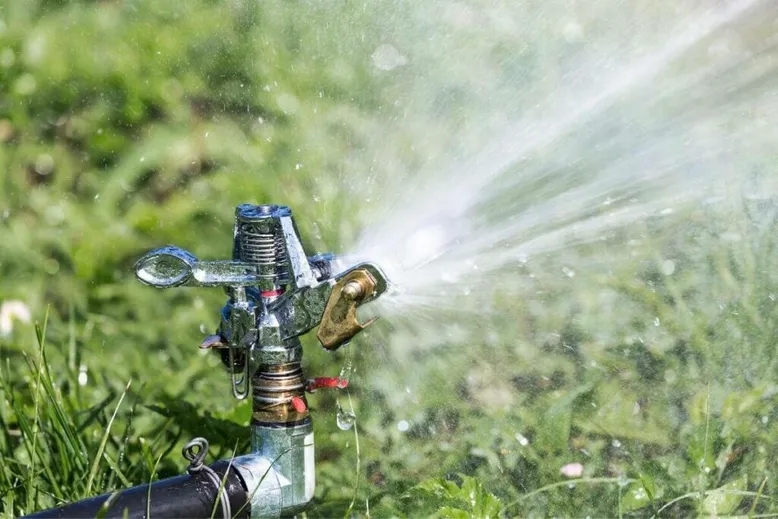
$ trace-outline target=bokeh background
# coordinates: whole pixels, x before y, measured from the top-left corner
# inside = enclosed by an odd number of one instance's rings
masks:
[[[7,517],[184,471],[180,447],[195,435],[209,438],[214,459],[247,450],[250,408],[234,401],[219,361],[198,351],[199,340],[216,328],[224,294],[214,289],[156,291],[135,282],[131,266],[146,250],[172,242],[205,258],[226,258],[231,248],[233,206],[247,201],[291,205],[309,251],[349,252],[360,233],[381,217],[386,199],[401,200],[408,185],[450,154],[480,149],[490,129],[506,125],[507,115],[564,84],[580,59],[638,54],[666,36],[662,29],[705,2],[576,2],[434,2],[341,2],[0,0],[0,421],[0,497]],[[306,340],[306,372],[312,376],[331,376],[353,362],[351,394],[311,396],[316,428],[318,500],[307,516],[563,516],[776,514],[778,482],[776,206],[759,181],[776,175],[774,152],[741,158],[752,186],[734,195],[725,212],[694,205],[662,221],[645,220],[593,244],[520,267],[523,296],[494,294],[492,313],[428,317],[410,328],[386,321],[335,355]],[[763,18],[726,37],[758,47],[774,33],[774,19]],[[336,399],[357,414],[357,426],[345,432],[336,425]],[[712,105],[733,94],[723,86]],[[596,35],[596,45],[581,46],[586,35]]]

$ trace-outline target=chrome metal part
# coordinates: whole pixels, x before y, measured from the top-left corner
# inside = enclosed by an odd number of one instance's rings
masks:
[[[312,422],[308,421],[304,424],[286,428],[270,427],[259,425],[252,425],[252,450],[273,461],[273,467],[282,475],[290,481],[290,485],[282,488],[282,515],[293,515],[305,509],[313,498],[315,489],[314,438]]]
[[[282,219],[291,219],[291,211],[287,206],[241,204],[235,211],[236,219],[234,231],[233,260],[255,265],[259,275],[259,286],[262,291],[269,291],[277,290],[290,283],[290,277],[287,241],[282,230]]]
[[[308,258],[310,264],[314,275],[317,281],[322,281],[332,276],[333,272],[333,261],[335,261],[335,255],[330,253],[325,253],[312,256]]]
[[[248,493],[252,518],[275,518],[281,516],[283,505],[282,493],[284,488],[290,487],[291,483],[273,464],[274,460],[259,454],[250,454],[233,459],[233,463],[244,482]]]
[[[280,224],[286,246],[291,269],[291,282],[295,288],[301,288],[315,285],[318,282],[314,275],[310,264],[307,258],[290,213],[289,216],[280,217]]]
[[[166,246],[149,252],[140,259],[135,265],[136,277],[145,284],[159,288],[168,288],[180,286],[216,287],[220,286],[235,287],[256,286],[260,284],[260,279],[257,266],[236,261],[201,261],[189,251],[172,246]]]
[[[186,250],[169,246],[149,252],[136,263],[136,275],[143,283],[162,288],[181,286],[225,287],[230,298],[224,308],[217,336],[209,336],[200,346],[225,351],[223,357],[232,377],[233,394],[239,399],[246,398],[249,391],[248,384],[259,365],[283,364],[301,360],[301,351],[297,337],[320,325],[317,336],[325,348],[334,349],[345,343],[372,322],[359,323],[356,318],[356,308],[382,294],[386,288],[386,278],[377,266],[365,262],[337,275],[331,274],[336,260],[330,253],[307,257],[298,234],[290,209],[286,206],[242,204],[235,209],[233,260],[202,261]]]
[[[198,262],[197,258],[187,251],[173,246],[168,246],[151,251],[142,257],[135,265],[136,276],[142,283],[159,288],[165,288],[178,286],[186,284],[191,279],[193,266]]]
[[[257,335],[256,321],[257,317],[257,307],[256,303],[247,299],[245,287],[236,287],[230,289],[232,304],[228,319],[228,325],[225,335],[228,342],[230,367],[235,365],[235,352],[250,351],[256,341]],[[233,394],[237,399],[245,399],[249,392],[249,381],[252,374],[250,356],[243,364],[243,372],[238,378],[233,368],[231,375]]]
[[[234,458],[233,464],[245,483],[249,496],[252,518],[286,517],[294,515],[305,509],[313,498],[315,487],[314,446],[313,428],[310,421],[302,425],[282,428],[276,427],[252,426],[252,454]]]

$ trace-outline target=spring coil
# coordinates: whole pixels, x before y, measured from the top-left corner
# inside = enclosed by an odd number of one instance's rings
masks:
[[[279,232],[264,232],[253,225],[245,223],[240,225],[239,232],[240,253],[242,261],[262,265],[274,265],[280,268],[285,267],[288,262],[287,257],[287,253],[284,240]]]

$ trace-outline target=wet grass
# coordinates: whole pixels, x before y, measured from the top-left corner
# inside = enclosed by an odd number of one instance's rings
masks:
[[[371,157],[358,152],[383,131],[381,121],[396,92],[383,90],[364,62],[381,41],[375,20],[348,7],[315,9],[303,24],[295,7],[235,2],[69,2],[5,0],[0,8],[0,302],[19,300],[28,305],[38,326],[18,322],[0,342],[0,495],[8,517],[184,471],[180,447],[195,435],[209,438],[212,460],[247,450],[249,408],[232,400],[219,360],[199,354],[196,344],[215,327],[223,296],[218,290],[153,291],[132,278],[131,265],[145,250],[171,242],[209,258],[225,257],[230,249],[233,205],[247,201],[278,201],[292,206],[310,250],[334,250],[353,242],[359,201],[339,199],[333,186],[347,160],[352,171],[370,171]],[[414,350],[421,337],[386,323],[353,345],[356,371],[351,386],[359,427],[344,433],[335,424],[336,395],[322,393],[311,397],[317,436],[317,504],[308,516],[372,515],[377,516],[640,516],[737,515],[766,516],[778,514],[777,301],[776,203],[767,197],[739,202],[726,216],[699,210],[629,227],[604,241],[525,266],[517,277],[524,286],[523,298],[495,296],[496,318],[483,320],[480,337],[462,336],[455,320],[427,325],[424,331],[441,346]],[[306,371],[313,376],[337,374],[347,353],[328,354],[307,340]],[[420,155],[393,133],[384,137],[387,150],[404,149],[411,165]],[[575,462],[583,467],[580,479],[568,480],[559,470]],[[349,28],[356,15],[365,29],[360,37]]]

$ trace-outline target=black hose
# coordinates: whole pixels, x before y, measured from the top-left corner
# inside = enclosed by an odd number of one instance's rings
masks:
[[[184,518],[192,519],[225,518],[221,503],[214,505],[220,489],[206,471],[202,470],[191,475],[183,475],[158,481],[148,485],[137,486],[111,494],[107,494],[39,512],[25,517],[29,519],[78,518],[91,518],[102,517],[108,519],[127,518],[131,519]],[[247,518],[250,514],[249,497],[244,483],[235,468],[230,466],[228,461],[219,461],[210,466],[218,477],[219,484],[223,485],[222,492],[228,496],[230,515],[234,517]],[[151,501],[147,504],[149,495]]]

